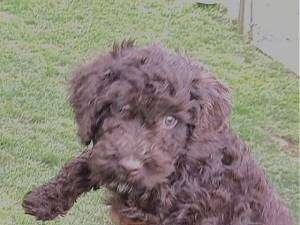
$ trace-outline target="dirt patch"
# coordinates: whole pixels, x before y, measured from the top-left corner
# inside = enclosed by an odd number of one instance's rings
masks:
[[[300,154],[299,147],[299,141],[297,140],[295,140],[289,137],[281,137],[286,140],[287,144],[288,142],[287,149],[288,151],[299,155]]]
[[[268,143],[269,144],[273,144],[277,145],[280,150],[285,152],[291,155],[296,156],[300,156],[299,139],[300,138],[294,138],[288,135],[280,135],[273,132],[271,128],[267,128],[265,129],[258,129],[261,130],[266,136],[266,140]]]
[[[300,155],[299,146],[299,141],[287,136],[273,136],[272,138],[275,142],[279,144],[281,150],[285,151],[294,155]]]
[[[16,16],[7,12],[2,12],[4,11],[1,12],[0,10],[0,23],[1,21],[8,22],[14,19],[15,17],[16,19]]]

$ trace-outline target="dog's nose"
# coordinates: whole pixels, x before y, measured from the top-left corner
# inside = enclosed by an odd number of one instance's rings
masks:
[[[120,165],[125,169],[129,171],[140,169],[142,166],[142,165],[141,161],[132,156],[131,156],[123,158],[120,162]]]

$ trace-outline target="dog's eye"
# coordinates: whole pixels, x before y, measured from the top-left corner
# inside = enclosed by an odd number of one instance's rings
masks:
[[[165,117],[164,120],[164,126],[168,129],[170,129],[176,126],[177,122],[177,119],[174,117],[169,115]]]

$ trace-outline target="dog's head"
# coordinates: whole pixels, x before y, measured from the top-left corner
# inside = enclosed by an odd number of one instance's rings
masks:
[[[76,72],[72,82],[72,88],[71,101],[79,128],[79,137],[87,144],[93,141],[94,149],[91,166],[96,168],[111,184],[124,182],[150,187],[163,182],[174,170],[174,164],[179,156],[189,150],[189,145],[202,134],[215,131],[228,122],[228,117],[231,109],[229,91],[224,85],[217,81],[213,75],[204,69],[202,65],[181,56],[169,53],[156,44],[145,48],[135,48],[132,42],[126,41],[119,46],[115,45],[113,51],[106,55],[100,57],[90,64],[83,66]]]

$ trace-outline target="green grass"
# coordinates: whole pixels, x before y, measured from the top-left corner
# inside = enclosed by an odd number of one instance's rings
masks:
[[[60,167],[71,158],[79,154],[83,148],[78,141],[73,115],[67,101],[67,86],[71,70],[82,61],[111,46],[113,41],[131,37],[136,39],[140,46],[157,40],[171,49],[188,52],[191,56],[202,61],[223,80],[232,87],[235,105],[232,117],[232,125],[239,135],[252,146],[254,155],[264,168],[279,192],[288,204],[298,221],[300,220],[299,203],[300,198],[298,169],[299,157],[298,150],[299,114],[298,77],[286,71],[283,66],[260,53],[248,44],[238,32],[237,25],[229,21],[224,10],[218,7],[200,7],[168,1],[147,1],[37,0],[2,0],[0,6],[0,128],[0,224],[6,225],[15,224],[36,224],[34,219],[23,214],[21,203],[23,195],[32,188],[46,182],[57,173]],[[83,196],[66,217],[45,224],[108,224],[107,209],[101,204],[103,195],[98,191]]]

